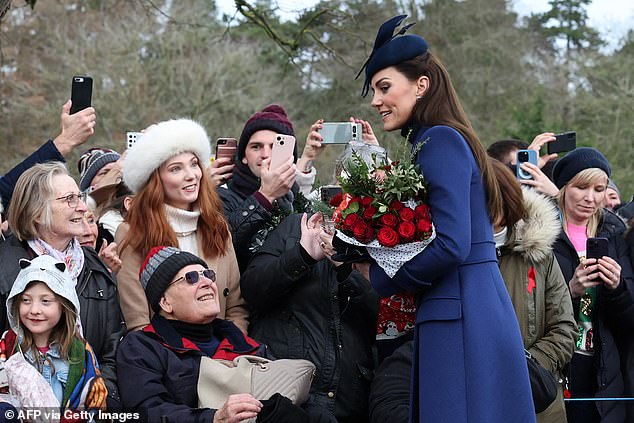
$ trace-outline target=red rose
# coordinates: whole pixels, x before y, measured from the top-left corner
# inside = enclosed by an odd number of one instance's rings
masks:
[[[397,200],[392,200],[394,201],[390,202],[389,207],[390,209],[398,212],[399,211],[404,208],[404,207],[403,203]]]
[[[429,206],[425,204],[420,204],[418,205],[417,205],[414,211],[416,218],[421,219],[428,219],[429,221],[430,209],[429,211]]]
[[[388,226],[386,227],[394,228],[396,227],[398,223],[398,219],[395,215],[391,213],[389,213],[382,215],[379,219],[379,224],[383,226]]]
[[[415,214],[413,210],[407,207],[405,207],[399,211],[399,217],[402,221],[406,221],[411,222],[415,219]]]
[[[353,213],[347,216],[344,220],[343,225],[344,230],[352,230],[353,226],[360,220],[360,218],[357,214]]]
[[[358,196],[356,196],[351,198],[350,203],[356,202],[357,203],[361,203],[361,198]]]
[[[363,219],[368,220],[368,221],[372,220],[373,216],[376,214],[377,210],[376,208],[372,206],[369,206],[364,210],[363,215]]]
[[[377,239],[381,245],[387,247],[391,248],[395,246],[399,243],[399,237],[398,233],[389,227],[385,226],[380,229],[377,234]]]
[[[343,194],[340,192],[339,192],[332,197],[329,203],[330,206],[335,207],[339,206],[343,200]]]
[[[430,221],[426,219],[422,219],[417,222],[416,227],[417,230],[420,236],[428,233],[432,231],[432,225]]]
[[[415,224],[410,221],[404,221],[399,224],[398,229],[398,233],[401,238],[403,242],[411,242],[414,238],[417,229]],[[403,210],[409,210],[408,208]]]
[[[363,243],[367,243],[371,241],[374,234],[372,228],[363,221],[358,219],[358,222],[354,225],[353,229],[353,234],[354,238]]]
[[[366,197],[362,197],[361,201],[361,205],[365,208],[369,206],[370,206],[373,201],[373,198],[368,196],[364,196]]]

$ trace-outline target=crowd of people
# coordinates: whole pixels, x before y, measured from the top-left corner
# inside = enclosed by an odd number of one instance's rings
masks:
[[[278,167],[271,166],[271,153],[277,135],[295,136],[295,127],[282,105],[270,104],[248,118],[237,140],[235,157],[212,158],[212,144],[203,125],[186,117],[151,124],[125,153],[97,146],[84,151],[78,163],[79,183],[66,168],[65,156],[85,143],[94,132],[97,114],[92,106],[70,115],[70,101],[62,106],[60,133],[0,179],[3,217],[0,266],[0,409],[16,411],[12,420],[5,411],[0,420],[16,422],[25,407],[91,412],[89,420],[102,411],[135,412],[138,419],[154,422],[510,422],[634,422],[634,326],[634,202],[626,202],[611,178],[611,165],[599,150],[582,146],[564,154],[538,154],[556,135],[550,132],[539,133],[531,143],[501,139],[485,150],[464,111],[445,68],[421,36],[395,32],[407,16],[397,16],[381,25],[372,53],[362,68],[365,78],[362,93],[381,116],[384,131],[400,131],[425,179],[436,237],[392,276],[369,258],[338,261],[332,231],[314,202],[317,160],[324,149],[321,118],[311,125],[301,155],[298,148]],[[306,401],[297,402],[279,394],[258,399],[250,392],[228,392],[216,408],[204,406],[199,397],[203,357],[227,362],[244,355],[264,358],[309,360],[316,367]],[[368,121],[350,117],[362,130],[362,143],[349,144],[344,155],[366,148],[388,157]],[[554,391],[546,396],[534,381],[535,365],[554,381]],[[517,151],[536,151],[538,163],[517,163]],[[588,249],[590,241],[603,245],[597,257]],[[517,180],[518,166],[531,177]]]

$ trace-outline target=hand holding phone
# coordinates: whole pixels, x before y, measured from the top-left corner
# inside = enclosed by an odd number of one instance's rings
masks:
[[[529,180],[533,179],[532,175],[521,168],[521,164],[528,162],[533,164],[536,166],[538,165],[537,152],[533,150],[517,150],[516,171],[517,179],[524,180]]]
[[[91,107],[92,85],[92,78],[87,76],[74,76],[72,80],[71,93],[71,99],[72,103],[71,105],[70,114],[73,114],[86,108]]]

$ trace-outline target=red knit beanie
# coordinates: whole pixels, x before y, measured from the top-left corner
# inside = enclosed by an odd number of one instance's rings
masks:
[[[280,105],[276,104],[272,104],[265,107],[263,110],[252,115],[247,121],[240,136],[237,154],[238,160],[242,160],[245,154],[246,147],[249,140],[254,133],[260,130],[270,130],[276,133],[295,136],[293,126],[287,115],[286,110]],[[294,155],[297,160],[297,147],[295,147]]]

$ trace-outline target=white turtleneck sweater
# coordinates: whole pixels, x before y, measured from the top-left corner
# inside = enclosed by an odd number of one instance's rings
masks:
[[[196,234],[198,219],[200,215],[200,211],[196,209],[192,211],[185,210],[173,207],[166,204],[165,207],[167,218],[172,228],[176,234],[180,249],[191,253],[199,257],[197,238]]]

